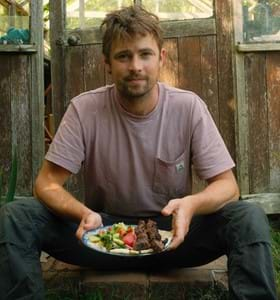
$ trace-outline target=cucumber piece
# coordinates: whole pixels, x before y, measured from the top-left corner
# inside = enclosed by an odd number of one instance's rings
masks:
[[[100,237],[99,237],[95,235],[91,235],[93,236],[89,236],[90,243],[91,242],[96,243],[100,241]]]
[[[115,238],[114,237],[113,242],[120,246],[123,246],[124,244],[124,242],[118,238]]]

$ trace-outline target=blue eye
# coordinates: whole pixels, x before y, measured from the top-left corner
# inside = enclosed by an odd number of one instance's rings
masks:
[[[123,53],[124,54],[120,54],[116,56],[116,59],[120,61],[126,61],[130,58],[129,54]]]

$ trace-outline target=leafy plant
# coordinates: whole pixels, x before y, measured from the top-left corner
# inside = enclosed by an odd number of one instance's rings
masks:
[[[6,203],[10,202],[14,199],[16,187],[17,179],[18,162],[17,158],[17,154],[16,147],[13,151],[12,156],[12,162],[11,169],[8,182],[8,190],[6,196],[7,197],[2,196],[3,186],[3,172],[4,171],[0,170],[0,203]]]
[[[271,233],[272,235],[272,252],[274,264],[275,272],[275,277],[278,295],[279,297],[280,291],[280,230],[278,229],[273,229]]]

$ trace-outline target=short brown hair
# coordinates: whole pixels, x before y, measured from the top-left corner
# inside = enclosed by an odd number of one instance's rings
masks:
[[[138,5],[134,5],[117,10],[111,12],[107,14],[100,27],[103,34],[103,53],[105,57],[106,62],[110,63],[109,62],[111,47],[114,40],[120,40],[131,39],[137,34],[144,36],[148,33],[152,35],[157,43],[160,51],[162,47],[163,41],[162,31],[159,24],[159,18],[154,14],[149,12],[142,7]]]

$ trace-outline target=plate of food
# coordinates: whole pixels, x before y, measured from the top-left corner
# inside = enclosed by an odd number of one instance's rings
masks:
[[[87,231],[83,234],[82,240],[83,244],[88,247],[97,251],[113,255],[130,256],[134,255],[139,256],[156,254],[167,250],[172,240],[172,231],[161,230],[157,228],[157,224],[154,220],[139,220],[138,225],[125,224],[122,222],[108,226],[100,227],[96,229]]]

